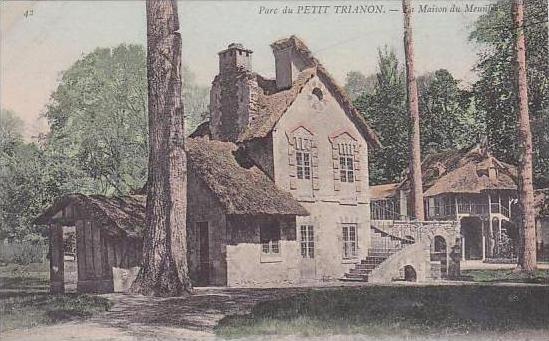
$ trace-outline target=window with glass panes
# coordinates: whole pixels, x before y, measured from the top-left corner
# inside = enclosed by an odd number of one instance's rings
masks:
[[[294,143],[296,150],[296,174],[298,179],[311,179],[311,151],[310,153],[312,141],[306,138],[296,137]]]
[[[301,247],[301,254],[303,258],[314,258],[314,229],[313,225],[300,225]]]
[[[280,227],[275,224],[262,224],[260,227],[260,239],[262,246],[262,252],[265,254],[279,254],[280,252],[279,244],[280,240]]]
[[[347,259],[356,257],[357,252],[357,237],[356,224],[342,224],[343,244],[343,258]]]
[[[343,182],[353,183],[355,179],[354,174],[354,145],[350,144],[340,144],[340,159],[339,157],[340,165],[340,181]]]

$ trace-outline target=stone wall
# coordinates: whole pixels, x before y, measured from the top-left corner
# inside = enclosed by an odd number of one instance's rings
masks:
[[[374,283],[389,283],[395,280],[404,280],[404,275],[403,273],[405,266],[411,266],[415,270],[418,282],[427,282],[432,280],[431,275],[431,269],[429,244],[425,241],[409,245],[400,251],[392,255],[383,262],[375,269],[371,273],[368,277],[368,281]]]

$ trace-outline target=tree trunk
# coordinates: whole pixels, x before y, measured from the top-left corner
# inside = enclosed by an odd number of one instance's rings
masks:
[[[411,199],[413,207],[413,218],[423,221],[425,217],[424,213],[423,190],[421,168],[420,131],[417,85],[414,72],[414,56],[413,41],[411,25],[411,7],[410,0],[402,0],[403,11],[404,15],[404,39],[406,68],[407,88],[408,105],[410,117],[410,127],[409,150],[410,155],[409,172],[411,187]]]
[[[158,296],[180,296],[191,292],[192,288],[187,271],[186,246],[186,156],[184,146],[184,118],[181,97],[181,38],[178,32],[179,28],[176,0],[150,0],[146,2],[147,24],[147,71],[148,83],[149,151],[148,182],[146,212],[147,229],[144,241],[142,267],[130,291],[135,293]]]
[[[527,86],[526,63],[524,25],[524,7],[523,0],[514,0],[513,7],[513,19],[516,30],[516,71],[518,87],[518,109],[517,126],[519,151],[518,186],[518,196],[521,214],[521,220],[518,259],[518,269],[528,272],[533,272],[537,267],[536,252],[535,217],[533,187],[532,144],[532,135],[530,127]]]

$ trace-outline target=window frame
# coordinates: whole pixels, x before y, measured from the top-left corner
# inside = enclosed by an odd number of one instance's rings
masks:
[[[296,175],[297,179],[302,180],[309,180],[312,178],[311,173],[311,152],[306,150],[302,150],[296,149],[295,153],[296,157]]]
[[[342,238],[343,244],[342,242],[343,259],[354,259],[358,257],[357,252],[358,241],[357,228],[357,224],[351,223],[343,223],[342,226]]]
[[[340,154],[339,160],[340,164],[340,181],[342,182],[349,183],[353,183],[355,182],[354,165],[354,157],[351,155],[344,154]]]
[[[280,247],[281,233],[281,229],[279,224],[273,223],[264,223],[259,226],[260,230],[260,234],[261,254],[266,255],[276,256],[280,256],[281,252]]]
[[[300,227],[300,253],[302,258],[309,259],[315,259],[315,250],[314,229],[314,225],[310,224],[301,224]]]

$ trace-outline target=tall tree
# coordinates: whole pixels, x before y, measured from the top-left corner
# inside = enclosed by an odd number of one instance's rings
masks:
[[[414,71],[414,49],[411,24],[411,7],[410,0],[402,0],[402,4],[404,16],[404,43],[406,68],[407,90],[408,106],[410,118],[410,135],[409,140],[410,160],[409,171],[411,183],[411,198],[413,210],[412,213],[414,217],[419,220],[424,220],[424,214],[423,189],[422,181],[421,162],[420,125],[417,86]]]
[[[364,93],[373,91],[376,81],[376,75],[371,75],[367,77],[362,73],[358,71],[349,71],[346,76],[344,88],[347,93],[352,100],[354,100]]]
[[[523,0],[513,0],[513,15],[514,27],[516,31],[515,44],[516,57],[515,58],[517,79],[518,101],[518,112],[517,125],[519,153],[518,182],[518,191],[519,203],[521,210],[521,233],[518,262],[518,267],[527,272],[533,272],[536,268],[536,242],[535,219],[532,166],[532,135],[530,127],[530,121],[528,109],[528,90],[526,70],[526,47],[524,31],[524,7]]]
[[[66,178],[66,186],[69,191],[76,191],[88,194],[123,195],[137,188],[142,188],[147,176],[148,140],[146,51],[142,45],[122,45],[112,48],[98,48],[84,56],[64,72],[59,85],[52,95],[45,115],[50,123],[50,131],[45,140],[49,154],[56,157],[67,166],[78,172],[78,176]],[[194,75],[188,67],[184,66],[182,71],[185,82],[182,92],[185,102],[186,127],[190,133],[203,120],[202,113],[206,110],[208,101],[208,89],[199,85],[193,81]]]
[[[479,17],[475,24],[469,38],[480,46],[476,68],[479,78],[473,88],[476,109],[485,116],[488,140],[491,150],[499,160],[518,165],[519,153],[517,128],[518,96],[516,88],[517,80],[514,62],[515,58],[515,34],[512,11],[512,1],[499,0],[492,11]],[[529,112],[533,130],[533,157],[534,186],[540,188],[549,187],[549,149],[543,148],[549,144],[549,130],[545,128],[549,121],[549,60],[547,56],[549,52],[547,23],[548,19],[548,8],[547,0],[529,0],[524,3],[524,33],[526,41],[527,75]]]
[[[188,275],[186,253],[186,208],[187,172],[184,142],[184,115],[181,97],[181,40],[177,10],[177,2],[173,0],[151,0],[146,2],[147,24],[147,67],[148,89],[149,139],[149,167],[146,212],[147,229],[144,241],[143,262],[142,267],[130,290],[136,293],[159,296],[180,296],[192,292],[192,286]]]

